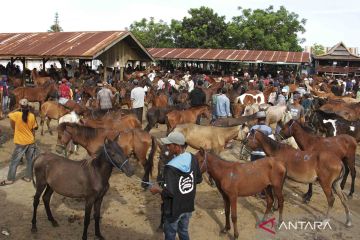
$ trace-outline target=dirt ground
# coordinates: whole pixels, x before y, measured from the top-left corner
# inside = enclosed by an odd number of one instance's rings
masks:
[[[32,200],[35,191],[33,185],[20,180],[24,172],[24,166],[20,165],[17,172],[17,181],[12,185],[0,187],[0,239],[34,239],[39,240],[60,239],[64,240],[81,239],[84,213],[84,201],[80,199],[70,199],[57,194],[53,195],[51,205],[54,217],[59,223],[59,227],[53,228],[48,220],[42,202],[38,209],[38,233],[31,234]],[[157,232],[160,218],[160,197],[143,190],[135,177],[129,178],[115,170],[109,182],[111,186],[103,201],[101,226],[103,235],[107,239],[129,239],[134,240],[157,239],[163,239],[162,233]],[[238,216],[239,239],[323,239],[358,239],[360,232],[360,186],[358,176],[354,196],[348,203],[352,213],[353,227],[345,228],[345,212],[337,196],[331,215],[330,227],[323,230],[314,230],[308,225],[307,229],[301,229],[299,224],[297,230],[288,230],[283,228],[273,233],[255,227],[257,221],[261,220],[265,207],[265,201],[255,197],[238,198],[237,216]],[[191,239],[206,239],[210,240],[223,239],[232,239],[232,230],[227,234],[219,234],[225,223],[225,218],[222,199],[216,188],[211,187],[204,181],[198,188],[196,198],[196,209],[191,219],[190,226],[190,233]],[[284,221],[307,221],[312,222],[322,220],[327,208],[326,198],[318,184],[314,184],[314,194],[310,204],[306,205],[302,203],[301,195],[307,190],[307,186],[287,180],[284,189],[285,200],[284,213]],[[0,141],[0,179],[5,179],[8,169],[9,158],[13,150],[12,135],[8,118],[0,121],[1,134]],[[44,136],[40,136],[40,130],[36,134],[37,143],[41,150],[55,152],[56,137],[57,133],[52,136],[46,131]],[[239,150],[239,143],[235,143],[234,147],[223,152],[221,156],[228,160],[237,161]],[[158,129],[153,129],[150,133],[157,137],[165,136],[165,126],[160,125]],[[89,239],[94,239],[94,223],[92,218],[88,231]],[[87,156],[84,149],[80,149],[79,155],[72,155],[71,159],[81,159]],[[358,173],[360,173],[360,159],[358,150],[356,166]],[[141,178],[143,172],[139,165],[136,175]],[[350,185],[349,177],[344,191],[348,193]],[[51,128],[56,129],[57,122],[52,121]],[[278,218],[278,212],[274,212],[270,217]],[[264,226],[274,231],[270,223]]]

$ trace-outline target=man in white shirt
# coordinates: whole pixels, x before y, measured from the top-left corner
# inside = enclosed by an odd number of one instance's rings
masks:
[[[191,79],[189,79],[188,83],[187,81],[188,89],[189,94],[194,88],[194,81]]]
[[[138,85],[138,81],[136,78],[133,82],[136,87],[135,88],[131,90],[131,94],[130,98],[132,102],[132,109],[134,109],[134,112],[137,116],[140,122],[142,123],[143,110],[144,104],[145,92],[143,88],[139,86]]]
[[[187,71],[183,78],[184,78],[184,79],[186,82],[189,81],[191,74],[190,76],[189,71]]]
[[[148,78],[149,78],[152,83],[156,75],[155,70],[152,70],[150,74],[148,74]]]

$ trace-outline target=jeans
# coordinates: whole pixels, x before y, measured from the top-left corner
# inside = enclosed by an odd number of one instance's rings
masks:
[[[175,240],[176,238],[176,233],[178,233],[179,237],[180,240],[190,240],[188,230],[189,221],[192,214],[193,213],[189,212],[187,213],[183,213],[173,222],[169,222],[169,221],[165,216],[164,228],[165,240]]]
[[[143,109],[143,107],[139,107],[141,108],[134,108],[134,110],[133,110],[141,124],[142,124]]]
[[[26,159],[27,163],[25,175],[26,178],[31,178],[32,176],[32,164],[33,158],[35,151],[35,144],[23,145],[15,144],[15,148],[11,158],[9,168],[8,175],[7,179],[10,181],[14,181],[15,179],[17,167],[24,154],[25,154]]]

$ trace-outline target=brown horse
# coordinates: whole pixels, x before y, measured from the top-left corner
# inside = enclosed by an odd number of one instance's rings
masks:
[[[88,119],[84,118],[80,120],[80,124],[81,124],[88,127],[95,128],[101,128],[115,130],[120,131],[124,131],[129,129],[140,128],[140,130],[142,126],[140,122],[134,114],[128,114],[130,115],[119,116],[116,118],[111,117],[113,116],[106,116],[99,120]]]
[[[43,196],[44,205],[48,219],[54,227],[58,227],[58,222],[54,218],[50,209],[50,200],[54,191],[61,195],[72,198],[85,198],[85,209],[84,226],[82,239],[87,240],[87,231],[90,220],[90,214],[94,206],[95,234],[99,239],[104,239],[100,231],[100,211],[103,198],[109,188],[109,180],[113,167],[123,171],[129,177],[134,174],[133,169],[122,149],[118,145],[116,139],[113,141],[105,139],[103,145],[97,151],[96,156],[93,160],[74,161],[57,155],[52,153],[42,153],[34,162],[33,168],[36,181],[32,179],[36,190],[33,203],[32,233],[37,232],[36,219],[39,202],[40,197],[45,189]]]
[[[318,180],[326,196],[328,204],[325,221],[328,221],[329,213],[333,206],[335,199],[333,194],[333,190],[339,198],[345,210],[346,216],[346,226],[352,226],[350,215],[350,212],[346,202],[346,196],[342,191],[340,185],[340,180],[342,179],[345,169],[339,157],[328,151],[303,151],[297,150],[286,144],[279,143],[257,130],[251,130],[244,144],[252,149],[262,148],[267,156],[275,157],[277,161],[282,162],[286,168],[288,178],[301,183],[312,183]]]
[[[168,106],[168,96],[162,91],[155,92],[155,91],[151,89],[147,94],[145,100],[146,104],[152,103],[152,107],[159,107],[159,108]]]
[[[51,78],[49,77],[43,77],[39,76],[39,75],[36,68],[34,68],[31,72],[31,78],[36,86],[41,86],[51,81]]]
[[[305,131],[301,125],[297,121],[291,120],[285,124],[280,132],[280,135],[286,138],[293,136],[296,142],[301,150],[310,151],[330,151],[340,159],[341,159],[345,167],[345,174],[340,185],[343,190],[350,170],[352,180],[351,185],[351,189],[349,195],[350,198],[354,191],[355,181],[356,175],[355,162],[355,158],[357,143],[354,137],[344,134],[343,134],[332,137],[327,137],[327,138],[314,135]],[[312,194],[312,184],[309,184],[309,188],[308,192],[304,196],[306,202],[310,201]]]
[[[11,92],[15,95],[16,101],[15,109],[16,108],[18,107],[19,100],[24,98],[28,99],[29,102],[39,102],[39,105],[40,103],[39,109],[41,109],[41,105],[47,100],[50,95],[57,92],[57,85],[53,82],[47,82],[47,83],[41,86],[37,87],[18,87]]]
[[[250,196],[265,190],[266,202],[267,204],[265,213],[262,220],[265,221],[274,201],[273,193],[278,200],[279,212],[279,222],[282,223],[283,204],[284,200],[282,192],[284,182],[286,174],[286,168],[278,161],[273,158],[268,157],[258,161],[242,164],[242,163],[226,161],[215,155],[202,149],[195,155],[199,163],[202,173],[207,172],[214,181],[224,200],[225,214],[226,223],[222,233],[226,233],[231,229],[229,216],[231,211],[231,218],[234,230],[234,238],[237,239],[239,235],[237,224],[237,199],[240,195],[241,197]]]
[[[100,147],[105,138],[114,139],[120,132],[120,136],[117,140],[117,142],[127,156],[134,155],[143,166],[145,171],[142,186],[147,187],[146,183],[143,182],[149,182],[149,177],[152,173],[154,155],[157,148],[157,143],[154,137],[145,131],[140,129],[133,129],[119,132],[108,129],[97,129],[89,127],[85,127],[74,123],[63,123],[58,126],[57,152],[61,152],[61,148],[65,148],[71,139],[75,143],[80,145],[85,148],[90,156],[94,156],[96,154],[96,150]],[[149,149],[150,151],[148,158],[146,158]]]
[[[202,89],[204,92],[206,96],[206,104],[208,104],[210,102],[212,95],[216,93],[218,89],[220,89],[224,87],[225,85],[225,81],[219,81],[221,82],[217,82],[212,85],[208,88],[202,87]]]
[[[209,119],[211,118],[211,114],[210,111],[209,106],[205,105],[206,106],[192,107],[191,108],[184,110],[174,110],[166,114],[166,118],[165,121],[167,125],[167,133],[169,133],[175,128],[177,124],[192,123],[196,123],[197,119],[203,115],[204,116]]]
[[[40,114],[41,122],[40,120],[41,130],[41,135],[44,135],[44,122],[46,118],[46,122],[50,135],[52,135],[53,134],[51,129],[50,126],[50,121],[53,119],[57,120],[61,117],[70,112],[70,111],[60,104],[54,101],[48,101],[41,105]]]

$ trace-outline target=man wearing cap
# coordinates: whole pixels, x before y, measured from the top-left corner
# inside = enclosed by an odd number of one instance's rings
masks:
[[[286,106],[286,97],[288,92],[286,88],[284,88],[281,90],[281,94],[278,94],[276,101],[276,105],[279,106]]]
[[[109,111],[107,110],[112,109],[112,99],[114,96],[109,88],[106,88],[105,83],[100,83],[97,85],[101,87],[102,88],[98,91],[97,95],[97,99],[99,103],[100,107],[100,109],[104,111]]]
[[[142,122],[143,112],[145,93],[145,89],[140,86],[138,86],[138,80],[136,79],[132,81],[135,86],[136,87],[131,90],[130,98],[132,102],[132,107],[140,122],[141,124]]]
[[[37,125],[35,115],[29,111],[28,100],[26,99],[22,99],[19,101],[20,109],[21,110],[10,113],[8,116],[10,119],[11,126],[14,130],[14,138],[15,148],[12,155],[10,162],[7,179],[0,182],[0,186],[12,184],[15,180],[17,166],[24,155],[25,155],[27,163],[25,175],[22,179],[30,183],[32,175],[32,162],[35,149],[35,134],[34,130],[37,129]]]
[[[185,138],[183,134],[179,132],[172,132],[165,138],[161,138],[161,142],[167,146],[169,153],[175,157],[165,165],[163,174],[164,176],[164,187],[162,190],[158,185],[154,185],[149,189],[153,194],[160,193],[164,203],[164,228],[165,240],[175,240],[178,233],[180,240],[188,240],[189,239],[188,227],[190,218],[194,209],[194,203],[196,191],[196,185],[202,182],[202,177],[198,163],[194,155],[188,152],[185,152]]]
[[[266,118],[266,114],[264,111],[260,111],[258,112],[257,112],[255,117],[257,118],[258,122],[258,123],[251,128],[250,131],[252,130],[256,130],[260,131],[266,135],[267,136],[271,136],[272,134],[272,129],[268,126],[265,123]],[[250,160],[253,161],[257,160],[258,159],[264,158],[266,155],[262,148],[258,148],[260,149],[255,149],[251,152],[250,156]]]
[[[67,79],[63,78],[60,85],[59,86],[59,103],[63,105],[65,105],[67,102],[71,97],[71,92],[70,88],[67,83]]]
[[[303,125],[305,122],[305,112],[304,107],[300,104],[300,100],[301,98],[299,93],[293,95],[293,104],[289,104],[287,107],[287,109],[291,114],[293,120],[299,120]]]

